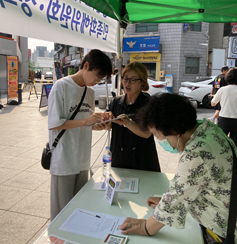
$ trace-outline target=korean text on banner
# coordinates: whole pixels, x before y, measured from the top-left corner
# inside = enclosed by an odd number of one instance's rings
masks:
[[[118,46],[117,43],[117,34],[119,26],[117,21],[109,17],[80,1],[54,0],[47,0],[41,1],[37,0],[31,1],[18,1],[14,0],[8,1],[0,1],[0,16],[1,14],[0,29],[2,33],[10,33],[16,35],[40,39],[75,46],[85,47],[91,49],[97,48],[103,51],[117,53]]]
[[[8,98],[14,98],[18,97],[18,58],[13,56],[9,56],[7,57],[8,71]]]

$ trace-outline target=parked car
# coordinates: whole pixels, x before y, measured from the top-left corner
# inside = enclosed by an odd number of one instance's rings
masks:
[[[164,93],[168,93],[168,91],[166,85],[167,83],[164,81],[158,81],[154,79],[149,77],[148,80],[149,86],[149,90],[147,91],[151,96],[155,94]]]
[[[210,76],[212,77],[205,78],[201,78],[190,81],[186,81],[181,83],[181,86],[179,90],[179,94],[189,98],[189,99],[197,101],[198,104],[202,103],[203,106],[207,108],[212,108],[210,102],[209,96],[208,96],[211,92],[212,87],[215,77],[216,76]]]
[[[159,93],[165,93],[169,91],[167,91],[166,82],[161,81],[157,81],[151,78],[148,78],[149,88],[149,89],[147,92],[151,95],[153,95]],[[94,86],[93,87],[93,88],[95,92],[95,101],[98,101],[100,95],[106,95],[106,85],[104,80],[102,80],[102,81]],[[110,82],[108,85],[108,95],[111,96],[111,92],[110,92],[112,84]]]
[[[104,80],[101,81],[97,84],[94,86],[93,87],[93,88],[95,92],[95,101],[98,101],[99,100],[99,96],[102,95],[106,95],[106,85]],[[107,85],[108,85],[108,96],[112,96],[111,92],[110,92],[112,84],[111,83],[110,81]]]
[[[44,76],[44,79],[53,79],[53,73],[51,72],[46,72]]]

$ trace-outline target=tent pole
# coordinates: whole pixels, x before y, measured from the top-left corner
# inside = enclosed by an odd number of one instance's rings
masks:
[[[106,103],[108,107],[109,102],[109,98],[108,87],[107,78],[105,79],[106,89],[106,101],[108,103]],[[110,146],[110,130],[108,130],[107,139],[107,145]]]
[[[118,38],[118,46],[119,44],[118,51],[118,76],[117,91],[117,95],[121,95],[121,83],[122,67],[122,61],[123,55],[122,51],[123,45],[123,36],[124,30],[123,28],[119,28],[118,35],[119,33]]]

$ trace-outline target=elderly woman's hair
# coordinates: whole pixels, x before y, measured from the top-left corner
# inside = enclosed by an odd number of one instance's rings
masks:
[[[129,64],[123,69],[122,76],[123,77],[127,71],[133,70],[134,71],[138,74],[143,83],[143,88],[140,90],[144,91],[148,91],[149,89],[149,85],[147,80],[148,78],[148,73],[146,67],[141,63],[135,62],[133,62]]]
[[[147,103],[138,113],[136,117],[141,128],[142,129],[147,129],[148,126],[157,130],[161,131],[165,136],[172,135],[184,134],[188,130],[194,127],[196,123],[196,110],[193,106],[188,99],[182,96],[175,94],[164,93],[164,94],[153,96],[149,99]]]
[[[236,84],[237,86],[237,68],[231,68],[225,75],[225,81],[229,84]]]

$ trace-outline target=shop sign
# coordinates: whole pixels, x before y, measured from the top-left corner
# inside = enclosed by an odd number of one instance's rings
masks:
[[[183,26],[183,31],[187,31],[188,29],[188,23],[184,23]]]
[[[66,57],[65,58],[65,64],[69,64],[71,61],[71,55],[70,55]]]
[[[231,36],[229,40],[229,47],[228,58],[237,58],[237,37]]]
[[[137,53],[135,54],[130,54],[130,61],[133,62],[137,61],[138,62],[160,62],[161,58],[161,54],[159,53],[148,53],[140,54],[142,53]]]
[[[136,37],[132,36],[134,37],[124,37],[123,42],[123,52],[159,52],[160,36],[142,36]]]
[[[232,34],[237,34],[237,25],[234,25],[232,28]]]
[[[235,67],[235,59],[227,59],[227,65],[230,69],[231,68]]]
[[[13,56],[9,56],[7,57],[8,73],[8,99],[10,98],[14,98],[18,97],[18,58]]]

